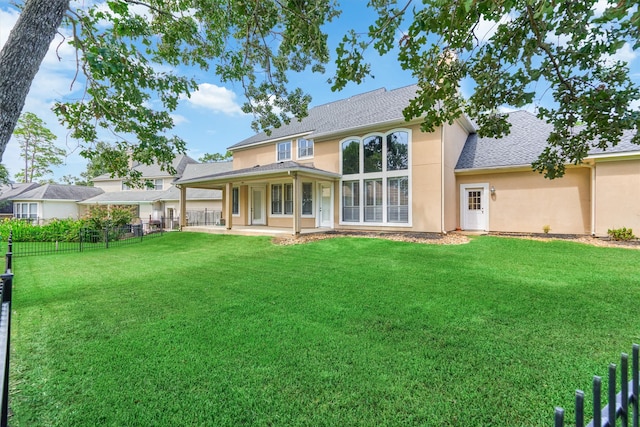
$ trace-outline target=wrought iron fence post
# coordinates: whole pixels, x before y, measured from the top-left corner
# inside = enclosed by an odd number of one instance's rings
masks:
[[[6,262],[5,271],[12,271],[12,265],[13,243],[13,232],[11,229],[9,234],[8,241],[8,245],[6,257]]]

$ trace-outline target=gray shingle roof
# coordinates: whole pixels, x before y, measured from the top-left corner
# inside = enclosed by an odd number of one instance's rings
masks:
[[[214,181],[220,179],[224,180],[236,178],[270,174],[291,171],[305,172],[330,177],[339,177],[340,175],[335,173],[316,168],[310,165],[301,164],[293,161],[285,161],[283,162],[273,163],[265,165],[257,165],[253,167],[234,170],[229,171],[206,176],[199,176],[189,179],[182,178],[176,181],[175,184],[184,184],[197,182]]]
[[[95,197],[84,200],[81,204],[143,204],[152,203],[160,201],[172,201],[179,200],[179,189],[173,186],[167,190],[162,191],[148,190],[135,190],[111,192],[106,192]],[[220,200],[222,197],[222,192],[219,190],[210,190],[189,188],[187,191],[187,200]]]
[[[517,111],[509,114],[509,120],[512,124],[510,134],[500,138],[480,137],[475,133],[469,135],[456,166],[457,170],[526,166],[535,161],[547,145],[547,139],[554,126],[538,118],[534,114],[524,111]],[[631,143],[633,131],[626,131],[618,145],[607,150],[606,153],[616,153],[640,151],[640,146]],[[603,151],[594,149],[589,154],[605,153]]]
[[[41,185],[37,183],[12,183],[10,184],[0,186],[0,201],[5,200],[13,200],[21,194],[36,188]]]
[[[188,164],[184,170],[181,177],[183,179],[189,179],[202,176],[211,175],[224,172],[231,171],[233,168],[233,161],[224,161],[226,162],[202,163]]]
[[[417,89],[417,84],[387,91],[383,88],[361,94],[345,99],[314,107],[308,110],[308,116],[299,121],[294,118],[290,124],[272,130],[271,136],[263,132],[255,135],[233,145],[229,149],[231,150],[258,143],[288,137],[294,135],[309,133],[308,137],[312,138],[357,128],[383,123],[397,121],[404,121],[403,110],[415,96]]]
[[[144,178],[158,178],[175,176],[164,171],[162,171],[159,165],[155,164],[148,165],[138,164],[133,167],[134,170],[141,172]],[[173,166],[176,171],[176,176],[181,176],[187,166],[187,165],[197,163],[197,161],[186,155],[176,155],[172,163]],[[111,178],[109,174],[103,174],[94,178],[94,181],[110,180],[115,179],[121,179],[119,178]]]
[[[55,184],[46,184],[23,193],[13,199],[16,200],[64,200],[81,201],[98,195],[104,192],[102,189],[93,187]]]

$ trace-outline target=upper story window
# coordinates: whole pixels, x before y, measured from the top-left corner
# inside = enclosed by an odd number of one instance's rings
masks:
[[[164,183],[163,179],[155,179],[151,181],[149,181],[149,185],[146,186],[147,190],[163,190],[163,183]]]
[[[277,144],[277,161],[280,161],[291,160],[292,156],[291,151],[291,141],[287,141],[285,142],[281,142]]]
[[[353,140],[348,140],[342,143],[342,171],[343,175],[354,174],[358,174],[360,171],[360,144],[358,140],[352,139]]]
[[[298,140],[298,158],[313,157],[314,151],[314,142],[315,141],[301,138],[299,139]]]
[[[342,156],[342,174],[345,175],[376,173],[407,170],[409,169],[409,133],[406,131],[394,131],[385,136],[379,135],[371,135],[364,138],[362,140],[354,138],[343,141],[341,146]]]

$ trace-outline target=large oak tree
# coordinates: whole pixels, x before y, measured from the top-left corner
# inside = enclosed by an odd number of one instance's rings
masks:
[[[288,87],[288,73],[306,70],[323,73],[330,57],[324,25],[339,15],[339,5],[334,0],[114,0],[98,5],[69,9],[69,0],[27,0],[15,27],[0,54],[0,154],[4,150],[23,105],[30,84],[57,30],[64,25],[74,30],[71,42],[78,50],[78,66],[86,81],[86,94],[81,100],[56,104],[55,111],[76,138],[85,141],[84,155],[95,158],[99,129],[108,128],[121,136],[116,149],[108,154],[112,173],[127,174],[127,153],[144,164],[156,161],[168,169],[174,153],[186,149],[182,139],[166,135],[173,125],[170,115],[181,97],[198,88],[194,80],[163,70],[183,64],[212,69],[223,82],[240,81],[246,94],[245,112],[255,113],[254,129],[267,129],[304,115],[311,98],[298,88]],[[378,16],[366,33],[349,32],[337,49],[337,72],[330,80],[336,91],[349,82],[359,82],[371,73],[366,57],[398,51],[397,61],[414,75],[421,90],[405,110],[406,118],[424,117],[423,128],[428,131],[465,113],[476,119],[484,135],[501,136],[509,127],[499,108],[539,104],[538,116],[554,124],[548,147],[533,167],[551,177],[562,176],[565,163],[579,163],[593,146],[605,148],[616,144],[624,130],[635,131],[634,142],[640,142],[637,132],[640,116],[631,104],[640,97],[639,87],[632,82],[627,64],[614,60],[616,53],[626,45],[637,51],[640,44],[640,13],[634,0],[617,0],[601,13],[596,13],[596,0],[575,1],[513,0],[370,0],[365,7],[374,8]],[[462,99],[458,86],[463,80],[471,81],[475,89],[470,99]],[[478,34],[478,28],[493,22],[491,34]],[[549,99],[544,104],[537,98],[542,92]],[[159,100],[160,108],[151,109],[151,101]]]

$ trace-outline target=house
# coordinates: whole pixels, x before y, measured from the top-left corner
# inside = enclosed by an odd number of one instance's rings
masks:
[[[102,189],[91,187],[70,185],[50,184],[46,184],[42,185],[36,184],[36,187],[21,193],[13,198],[13,216],[16,218],[29,219],[36,223],[42,223],[52,219],[56,219],[71,218],[76,219],[83,216],[87,208],[77,203],[102,193]]]
[[[211,189],[222,191],[222,216],[226,228],[263,226],[290,229],[294,235],[304,230],[334,229],[445,233],[456,229],[515,232],[541,232],[548,227],[555,233],[606,235],[608,228],[631,227],[640,230],[640,148],[630,143],[632,133],[626,134],[616,147],[606,152],[592,152],[582,165],[568,167],[565,178],[550,180],[531,170],[531,165],[545,145],[551,127],[526,111],[511,113],[512,130],[509,136],[499,139],[479,137],[473,123],[465,117],[427,133],[420,130],[420,120],[405,121],[402,111],[413,97],[417,88],[413,85],[393,90],[380,89],[312,108],[304,119],[253,136],[228,148],[233,152],[233,169],[226,171],[179,178],[174,184],[180,188],[180,201],[186,201],[187,189]]]
[[[223,172],[231,169],[231,162],[226,162],[201,164],[186,155],[177,155],[173,162],[174,174],[164,171],[157,165],[131,165],[132,168],[140,172],[143,178],[151,182],[153,186],[145,189],[137,189],[128,187],[122,178],[112,178],[107,173],[94,178],[94,186],[103,190],[103,193],[79,203],[84,206],[99,205],[122,205],[133,206],[143,224],[159,224],[163,221],[165,228],[177,227],[178,215],[179,191],[173,184],[175,180],[181,177],[188,178],[199,175],[205,175]],[[221,201],[221,194],[220,190],[190,189],[186,195],[184,216],[189,224],[212,224],[219,221],[222,206]]]
[[[0,218],[10,218],[14,217],[14,204],[13,202],[16,197],[25,192],[40,186],[38,183],[10,183],[5,185],[0,185]],[[23,206],[19,206],[21,210]],[[30,209],[28,205],[26,209]]]

